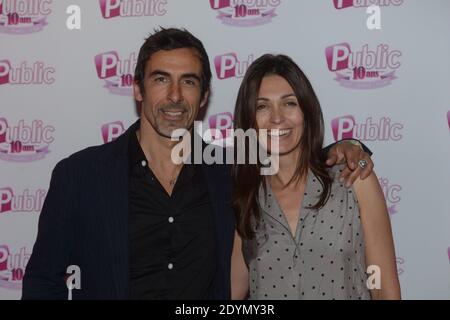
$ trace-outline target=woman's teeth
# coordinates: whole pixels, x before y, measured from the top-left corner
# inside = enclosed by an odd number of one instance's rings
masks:
[[[291,132],[291,129],[286,129],[284,130],[272,130],[268,131],[268,135],[274,137],[279,137],[284,136]]]

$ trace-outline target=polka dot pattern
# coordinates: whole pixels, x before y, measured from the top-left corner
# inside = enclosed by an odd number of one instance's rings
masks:
[[[324,207],[319,210],[311,209],[310,205],[317,202],[322,187],[319,180],[309,171],[298,222],[296,234],[292,235],[287,221],[269,185],[267,186],[268,198],[261,187],[258,198],[262,211],[258,229],[254,228],[256,237],[251,240],[244,240],[244,256],[250,269],[250,299],[328,299],[370,299],[370,294],[365,284],[367,279],[365,262],[364,237],[355,192],[338,181],[339,171],[343,169],[343,164],[330,168],[330,173],[334,178],[330,197]]]

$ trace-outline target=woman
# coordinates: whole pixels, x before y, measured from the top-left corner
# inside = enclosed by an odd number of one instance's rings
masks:
[[[232,262],[232,295],[234,299],[340,299],[401,299],[391,228],[384,197],[374,172],[364,180],[358,180],[348,189],[336,179],[343,166],[326,167],[322,147],[324,135],[324,124],[319,102],[309,81],[296,64],[288,56],[267,54],[256,60],[249,68],[240,87],[235,108],[235,129],[266,129],[268,134],[265,138],[267,151],[279,156],[279,171],[273,176],[260,176],[261,165],[235,165],[233,169],[234,189],[234,206],[237,217],[237,227]],[[278,150],[270,150],[274,142],[278,142]],[[372,274],[367,275],[368,265]]]

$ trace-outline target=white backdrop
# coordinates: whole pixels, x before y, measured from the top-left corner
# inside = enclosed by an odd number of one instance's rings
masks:
[[[357,137],[370,146],[391,215],[403,297],[407,299],[450,299],[450,293],[450,110],[450,1],[446,0],[210,0],[0,0],[0,299],[18,299],[21,295],[21,279],[35,240],[39,215],[48,186],[52,169],[59,160],[83,148],[112,140],[137,119],[130,84],[138,51],[145,37],[157,26],[185,27],[202,40],[210,56],[213,73],[213,94],[204,119],[204,126],[222,129],[230,127],[234,101],[241,78],[250,62],[266,52],[288,54],[301,66],[312,82],[324,110],[327,143],[341,137]],[[367,30],[366,2],[379,4],[381,9],[381,30]],[[81,30],[68,30],[66,8],[73,3],[81,7]]]

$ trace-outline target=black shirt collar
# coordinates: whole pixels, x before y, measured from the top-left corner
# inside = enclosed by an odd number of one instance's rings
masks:
[[[137,138],[137,127],[136,131],[131,131],[128,147],[129,164],[129,168],[130,172],[136,166],[142,166],[142,162],[144,161],[148,164],[148,161]],[[182,169],[179,175],[178,180],[186,181],[188,179],[192,178],[195,172],[196,165],[190,164],[185,164]],[[192,148],[193,151],[193,145]]]
[[[129,146],[128,150],[129,158],[129,163],[130,169],[137,165],[137,164],[142,165],[142,161],[147,161],[146,157],[138,141],[136,131],[132,131],[130,135]]]

